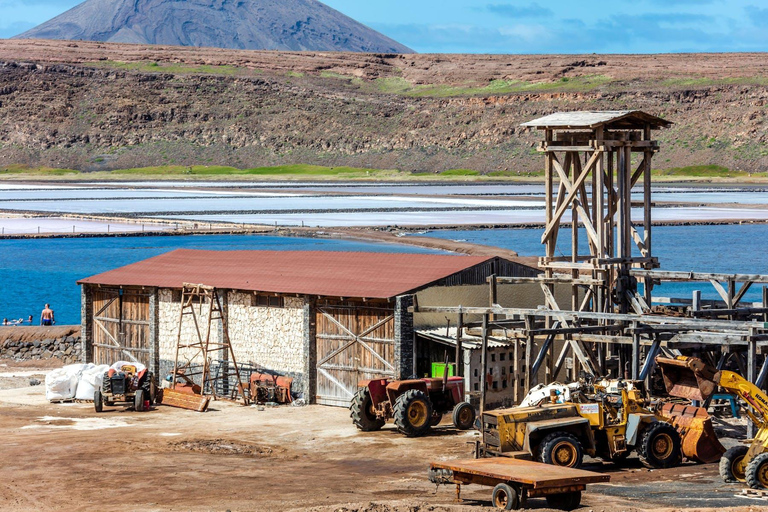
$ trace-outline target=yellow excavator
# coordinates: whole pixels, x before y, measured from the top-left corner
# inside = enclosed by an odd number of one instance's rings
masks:
[[[681,356],[674,359],[657,356],[656,361],[662,373],[665,386],[670,395],[693,400],[705,401],[720,387],[729,392],[737,395],[751,407],[745,411],[758,430],[757,434],[749,445],[738,445],[727,450],[720,460],[719,473],[725,482],[745,482],[752,488],[757,489],[768,488],[768,396],[756,386],[736,373],[726,370],[719,370],[705,363],[701,359]]]

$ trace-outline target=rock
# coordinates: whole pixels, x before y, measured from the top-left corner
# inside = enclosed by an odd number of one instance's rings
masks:
[[[37,340],[33,341],[33,346],[35,347],[39,347],[41,345],[41,341],[40,340]]]
[[[35,378],[31,378],[29,381],[29,385],[32,386],[36,386],[41,384],[41,381]]]

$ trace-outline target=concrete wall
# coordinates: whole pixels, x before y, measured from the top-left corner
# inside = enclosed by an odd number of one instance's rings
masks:
[[[463,286],[439,287],[428,288],[417,293],[417,301],[420,306],[445,306],[486,307],[490,306],[488,285],[467,285]],[[497,295],[498,303],[504,307],[536,309],[540,305],[545,304],[544,295],[539,284],[499,284],[497,288]],[[416,313],[414,317],[415,329],[446,326],[446,314]],[[571,290],[569,286],[555,286],[555,298],[564,310],[570,310]],[[480,321],[480,316],[465,315],[465,322]],[[450,324],[455,325],[456,319],[454,314]]]

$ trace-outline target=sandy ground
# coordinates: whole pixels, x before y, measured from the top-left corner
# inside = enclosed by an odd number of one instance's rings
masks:
[[[119,405],[97,415],[89,403],[49,404],[44,399],[44,386],[26,387],[0,390],[0,434],[3,440],[3,463],[0,467],[0,509],[6,511],[35,510],[188,510],[360,512],[457,512],[489,510],[490,488],[466,485],[463,490],[464,503],[456,505],[453,486],[436,489],[425,477],[429,461],[468,457],[475,432],[457,432],[445,421],[428,438],[406,439],[389,426],[377,433],[359,433],[350,423],[347,409],[318,406],[266,408],[244,407],[216,401],[206,414],[160,406],[142,414]],[[715,465],[687,465],[671,470],[647,471],[631,458],[624,468],[592,461],[587,468],[611,472],[613,483],[591,487],[584,497],[582,510],[594,512],[649,510],[718,509],[759,510],[768,503],[734,497],[742,488],[720,482]],[[42,374],[46,369],[0,367],[0,381],[8,380],[10,372]],[[530,500],[530,508],[546,508],[545,500]]]

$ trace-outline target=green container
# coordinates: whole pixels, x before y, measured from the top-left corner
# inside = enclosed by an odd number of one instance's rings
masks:
[[[431,368],[432,378],[441,378],[445,375],[446,364],[442,363],[433,362]],[[452,377],[456,375],[455,368],[455,363],[448,363],[448,376]]]

